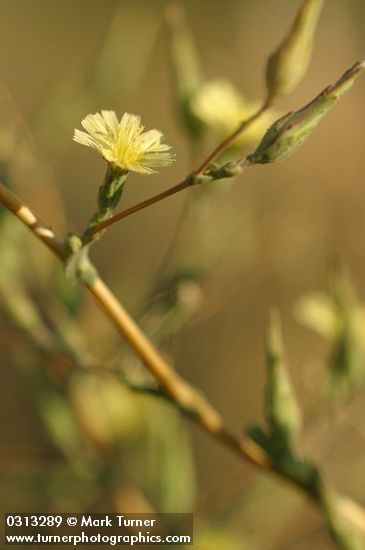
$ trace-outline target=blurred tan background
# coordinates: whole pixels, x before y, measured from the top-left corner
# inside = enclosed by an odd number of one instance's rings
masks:
[[[236,428],[261,419],[264,376],[264,327],[269,308],[275,304],[282,314],[288,361],[306,421],[300,447],[322,464],[339,489],[364,504],[364,417],[360,392],[343,415],[316,400],[329,349],[327,342],[298,322],[293,312],[300,297],[312,291],[328,291],[332,265],[338,261],[349,273],[360,300],[364,299],[365,237],[365,194],[363,165],[365,141],[365,82],[362,78],[326,118],[304,146],[285,163],[252,168],[214,197],[205,228],[211,227],[210,251],[200,249],[202,239],[191,237],[185,248],[198,256],[211,253],[216,257],[203,284],[203,302],[200,311],[173,339],[170,350],[178,370],[207,394]],[[155,0],[124,1],[66,0],[51,3],[44,0],[0,0],[0,78],[4,96],[16,113],[39,162],[56,186],[43,195],[36,170],[26,173],[26,161],[17,174],[16,190],[58,231],[81,230],[94,209],[97,189],[104,175],[105,165],[97,155],[73,142],[72,133],[86,114],[106,109],[140,114],[147,128],[159,128],[176,150],[176,164],[149,178],[132,173],[123,200],[124,208],[177,182],[193,168],[187,136],[178,119],[163,23],[166,2]],[[275,481],[265,479],[192,428],[198,485],[195,509],[198,517],[213,518],[229,513],[232,521],[228,530],[247,533],[247,548],[273,549],[331,548],[319,517],[299,495]],[[191,0],[184,3],[206,78],[228,77],[249,99],[263,98],[265,60],[289,28],[299,1],[287,0],[225,1]],[[41,485],[44,472],[61,466],[65,458],[51,444],[38,415],[27,378],[16,366],[9,348],[22,345],[24,335],[10,326],[5,314],[1,319],[1,462],[4,511],[42,509]],[[130,311],[137,316],[141,300],[169,247],[189,190],[118,223],[95,248],[92,255],[100,271]],[[360,0],[326,2],[319,25],[312,63],[301,87],[276,107],[283,112],[301,107],[365,54],[365,4]],[[95,306],[84,298],[79,315],[88,347],[102,360],[118,347],[115,333]],[[47,270],[52,270],[53,260],[42,250],[25,275],[33,299],[47,303]],[[209,135],[194,153],[195,158],[202,159],[216,139]],[[35,246],[30,235],[21,235],[20,250]],[[62,199],[69,222],[68,228],[56,205]],[[59,508],[70,505],[67,492]]]

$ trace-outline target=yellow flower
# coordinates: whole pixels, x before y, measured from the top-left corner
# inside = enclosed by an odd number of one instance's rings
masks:
[[[91,147],[99,151],[106,161],[123,170],[137,172],[145,174],[153,174],[158,168],[172,164],[173,156],[170,146],[161,142],[164,134],[155,129],[145,132],[139,116],[125,112],[119,122],[114,111],[104,110],[100,113],[90,114],[83,119],[81,123],[86,132],[75,129],[73,140],[83,145]]]
[[[215,130],[220,137],[224,138],[235,130],[240,122],[252,115],[257,111],[260,105],[257,101],[248,101],[232,86],[230,82],[224,79],[216,79],[205,83],[197,90],[192,99],[191,107],[193,114],[207,126]],[[276,117],[271,111],[270,113],[265,113],[248,127],[235,141],[234,146],[239,147],[249,146],[258,141],[264,134],[267,128]]]

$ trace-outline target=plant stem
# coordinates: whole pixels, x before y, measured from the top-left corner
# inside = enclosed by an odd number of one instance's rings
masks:
[[[203,174],[206,169],[212,162],[216,159],[238,138],[240,134],[254,122],[266,111],[270,108],[270,104],[267,99],[263,104],[252,116],[245,120],[241,122],[234,132],[224,139],[202,163],[196,171],[194,172],[196,175]]]
[[[238,438],[233,435],[225,427],[220,413],[209,403],[207,399],[188,383],[174,370],[168,364],[147,338],[100,277],[96,275],[92,281],[83,281],[85,286],[118,331],[127,341],[155,379],[176,404],[192,417],[201,428],[234,452],[254,464],[265,470],[277,471],[274,465],[265,451],[249,438]],[[63,262],[67,256],[66,249],[62,240],[12,192],[0,183],[0,202],[11,212]],[[298,485],[297,480],[291,479],[292,483]]]
[[[179,183],[172,187],[158,194],[135,205],[119,213],[102,223],[89,229],[89,233],[90,237],[95,235],[109,226],[124,218],[168,197],[189,187],[191,183],[188,178],[187,178]]]
[[[293,473],[281,470],[271,459],[265,450],[249,437],[245,436],[240,437],[235,435],[225,426],[221,414],[211,405],[207,399],[194,388],[175,371],[169,365],[144,334],[100,277],[96,274],[92,281],[86,280],[82,282],[121,335],[125,338],[140,359],[161,387],[176,405],[189,415],[196,423],[202,429],[218,442],[232,451],[242,459],[248,461],[266,472],[274,473],[306,494],[323,512],[321,502],[315,500],[304,482]],[[15,195],[0,183],[0,202],[20,220],[39,239],[63,261],[68,257],[63,241]],[[364,520],[360,519],[361,529],[365,530]]]
[[[61,259],[64,260],[66,256],[66,249],[63,240],[58,237],[48,225],[32,212],[30,208],[26,205],[13,193],[2,184],[0,182],[0,202],[24,224],[28,227],[29,230]]]
[[[190,178],[188,177],[179,183],[158,194],[135,205],[115,215],[109,219],[89,229],[89,235],[94,236],[99,232],[119,221],[124,218],[137,212],[170,196],[188,188],[191,184]],[[217,158],[236,140],[239,135],[265,112],[269,109],[270,104],[267,99],[260,108],[250,117],[239,124],[235,131],[222,141],[192,174],[196,176],[202,175],[211,163]]]
[[[197,415],[204,426],[212,433],[219,432],[222,427],[222,420],[220,414],[194,389],[185,382],[167,363],[158,352],[107,286],[98,276],[94,282],[84,284],[105,313],[109,317],[120,334],[124,337],[168,395],[183,409]]]

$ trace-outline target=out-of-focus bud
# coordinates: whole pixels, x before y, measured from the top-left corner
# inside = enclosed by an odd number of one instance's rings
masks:
[[[266,76],[268,95],[268,101],[272,102],[280,96],[287,95],[297,86],[304,76],[310,61],[313,47],[315,30],[323,4],[323,0],[305,0],[288,34],[275,52],[269,58],[267,67]]]
[[[190,102],[193,95],[201,83],[202,79],[200,64],[193,37],[186,21],[183,7],[181,2],[176,1],[172,1],[167,5],[166,14],[166,23],[169,39],[169,50],[171,65],[177,97],[183,121],[193,136],[199,136],[201,129],[201,123],[194,115],[190,106]]]
[[[116,379],[107,375],[100,376],[91,374],[75,375],[72,381],[70,392],[71,400],[76,417],[90,443],[97,448],[104,449],[112,448],[122,441],[129,441],[138,437],[143,427],[143,422],[139,400],[133,395]]]
[[[221,78],[210,80],[205,80],[200,67],[200,59],[194,43],[194,38],[186,20],[182,2],[173,0],[167,5],[166,16],[166,25],[168,33],[170,62],[177,99],[182,121],[189,132],[192,138],[200,138],[206,129],[211,129],[216,132],[218,139],[222,140],[234,132],[242,121],[248,119],[260,109],[261,102],[246,99],[228,80]],[[230,146],[239,148],[255,146],[266,129],[279,114],[266,110],[256,120],[252,121]]]
[[[242,95],[229,81],[223,78],[219,78],[213,80],[207,81],[200,85],[192,96],[190,104],[191,112],[204,127],[215,131],[219,139],[223,139],[232,133],[242,121],[248,119],[260,109],[260,102],[255,100],[249,100]],[[270,110],[263,113],[238,136],[232,146],[237,148],[248,147],[256,145],[270,124],[277,118],[278,114]]]
[[[321,94],[300,110],[288,114],[276,121],[268,130],[254,153],[247,157],[247,161],[251,164],[260,164],[278,162],[290,157],[305,141],[310,134],[318,124],[322,118],[334,105],[341,96],[351,87],[355,80],[365,68],[365,62],[357,63],[347,71],[343,75],[336,83],[326,88]]]
[[[331,342],[333,342],[338,332],[338,319],[334,307],[332,298],[327,294],[323,292],[315,292],[302,296],[295,305],[294,313],[299,322],[318,333]]]
[[[342,273],[335,272],[332,285],[333,289],[334,310],[338,320],[338,330],[334,339],[330,361],[329,378],[329,384],[333,395],[338,398],[347,398],[356,390],[363,386],[365,374],[365,312],[364,307],[357,298],[351,283],[349,279]]]
[[[329,342],[331,349],[326,381],[331,397],[338,399],[347,399],[355,391],[363,387],[365,376],[365,307],[359,300],[351,282],[346,273],[335,271],[333,275],[331,293],[327,294],[321,293],[311,294],[300,299],[295,309],[298,319],[304,324],[320,334]]]
[[[266,357],[267,367],[267,378],[265,400],[265,411],[271,434],[277,443],[281,444],[285,447],[289,447],[293,439],[299,430],[301,421],[299,408],[291,386],[286,365],[283,358],[283,347],[281,337],[280,319],[277,312],[271,313],[267,337]]]

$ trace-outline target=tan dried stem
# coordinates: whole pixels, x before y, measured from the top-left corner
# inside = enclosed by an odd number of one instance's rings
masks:
[[[95,275],[92,280],[82,281],[84,285],[116,328],[120,334],[128,343],[169,398],[203,430],[219,443],[234,452],[239,458],[247,461],[264,471],[274,473],[297,488],[308,497],[313,500],[313,496],[306,483],[288,470],[284,471],[274,463],[264,449],[257,444],[248,436],[237,437],[225,426],[221,414],[211,405],[209,401],[175,371],[170,366],[147,338],[119,301],[99,276]],[[0,182],[0,202],[22,222],[26,227],[62,261],[67,260],[67,252],[63,242],[52,229],[33,213],[31,209],[2,184]],[[361,508],[355,505],[357,513],[355,518],[349,518],[361,531],[365,532],[364,515]],[[324,511],[322,504],[315,498],[316,503],[320,510]]]
[[[100,277],[96,275],[92,281],[82,282],[121,335],[126,340],[154,378],[175,404],[192,418],[202,429],[219,442],[239,456],[264,470],[274,472],[283,477],[282,472],[278,471],[265,451],[248,437],[236,437],[225,426],[221,415],[200,392],[195,389],[174,370],[170,366],[148,339]],[[0,183],[0,202],[11,212],[62,261],[66,260],[67,254],[63,240],[12,192]],[[296,486],[303,488],[294,477],[283,476],[289,481]]]

